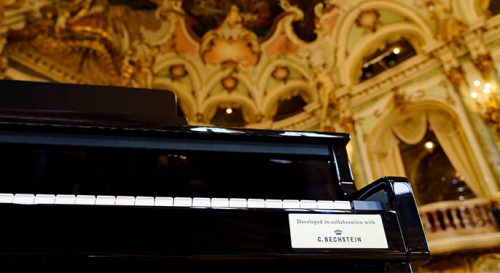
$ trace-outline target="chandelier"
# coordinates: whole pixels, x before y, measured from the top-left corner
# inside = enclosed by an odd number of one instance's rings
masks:
[[[497,137],[500,135],[500,109],[499,96],[498,91],[496,86],[489,82],[482,82],[479,80],[474,80],[472,86],[471,90],[470,95],[475,105],[477,110],[482,117],[493,129]]]

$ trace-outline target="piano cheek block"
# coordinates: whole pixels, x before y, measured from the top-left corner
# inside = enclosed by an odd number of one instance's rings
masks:
[[[80,85],[0,81],[0,171],[4,177],[16,177],[15,181],[1,181],[0,186],[0,234],[4,234],[0,247],[0,270],[15,271],[259,271],[411,272],[411,264],[428,260],[429,252],[409,182],[403,178],[385,177],[359,190],[355,188],[345,148],[349,140],[349,134],[239,129],[187,126],[184,118],[178,114],[175,94],[166,90],[138,90],[126,88]],[[357,225],[360,219],[366,219],[366,225]]]

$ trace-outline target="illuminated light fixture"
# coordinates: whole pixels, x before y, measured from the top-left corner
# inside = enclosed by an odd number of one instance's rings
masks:
[[[475,109],[482,117],[492,128],[496,135],[500,135],[500,102],[498,98],[498,91],[496,85],[490,82],[482,82],[478,80],[473,80],[471,88],[470,93]]]
[[[393,50],[393,53],[397,55],[401,52],[401,49],[399,47],[395,47]]]
[[[225,111],[226,113],[227,114],[232,114],[233,113],[233,109],[229,107],[228,108],[227,107]]]
[[[426,150],[431,151],[433,150],[435,146],[434,142],[430,141],[428,141],[424,143],[424,146]]]
[[[492,87],[491,83],[485,83],[483,90],[484,94],[489,95],[491,93],[491,89]]]

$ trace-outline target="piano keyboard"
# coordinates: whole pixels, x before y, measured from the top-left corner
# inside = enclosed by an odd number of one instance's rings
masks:
[[[22,194],[0,193],[0,204],[11,204],[34,205],[42,204],[47,205],[77,205],[120,206],[134,206],[169,207],[189,207],[212,208],[255,208],[264,209],[268,208],[277,209],[314,209],[351,210],[351,203],[348,201],[334,200],[317,200],[263,199],[228,198],[178,197],[129,196],[90,195],[44,194]]]

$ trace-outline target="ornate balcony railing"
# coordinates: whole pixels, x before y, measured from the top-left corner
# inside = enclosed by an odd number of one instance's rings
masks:
[[[495,202],[478,198],[461,201],[445,201],[428,204],[420,206],[419,210],[429,243],[431,249],[431,253],[436,254],[459,250],[474,249],[500,245],[500,231],[494,218],[492,212]]]

